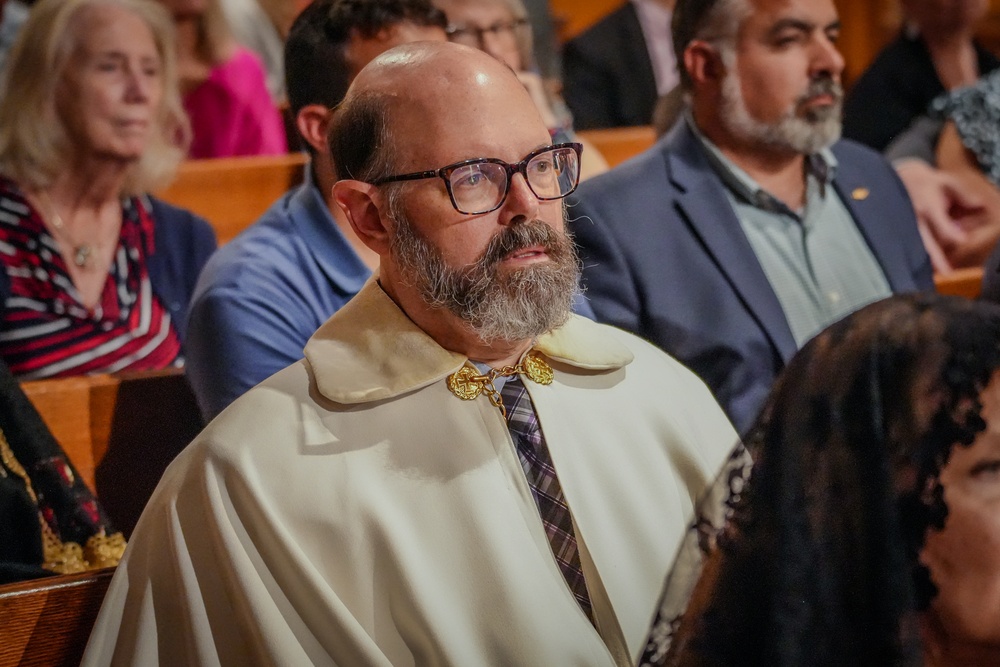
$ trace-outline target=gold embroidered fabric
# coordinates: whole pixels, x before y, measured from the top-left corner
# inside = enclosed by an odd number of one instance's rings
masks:
[[[84,547],[74,542],[63,542],[44,518],[39,506],[38,514],[41,530],[43,553],[43,568],[59,574],[67,574],[117,565],[124,552],[126,542],[121,532],[108,536],[103,531],[90,537]],[[0,460],[5,468],[18,477],[24,482],[26,491],[34,504],[38,506],[38,499],[27,472],[15,456],[4,433],[0,429]]]

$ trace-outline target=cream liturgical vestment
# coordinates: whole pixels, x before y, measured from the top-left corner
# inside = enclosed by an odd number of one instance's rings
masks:
[[[572,515],[595,618],[593,625],[580,608],[557,565],[502,414],[484,395],[465,401],[450,393],[445,379],[468,360],[435,344],[372,281],[311,338],[304,359],[273,376],[227,408],[170,466],[145,511],[111,585],[86,653],[84,665],[370,665],[541,666],[629,664],[640,656],[665,581],[699,495],[711,482],[738,438],[705,386],[681,365],[635,336],[576,317],[534,345],[554,369],[554,381],[546,386],[525,379]]]

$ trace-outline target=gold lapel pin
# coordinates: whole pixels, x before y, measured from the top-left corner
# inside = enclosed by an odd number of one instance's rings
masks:
[[[859,187],[852,191],[851,195],[854,200],[861,201],[867,199],[870,193],[869,188]]]

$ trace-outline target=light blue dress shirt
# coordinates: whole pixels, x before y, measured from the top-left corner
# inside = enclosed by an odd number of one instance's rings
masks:
[[[306,341],[327,319],[359,291],[371,273],[336,224],[308,170],[305,182],[279,199],[259,220],[211,257],[199,279],[192,302],[185,345],[187,373],[202,413],[209,420],[241,394],[276,372],[302,358]]]
[[[831,151],[826,149],[806,157],[806,195],[803,210],[794,211],[764,189],[748,174],[725,156],[713,143],[693,128],[706,149],[708,160],[726,187],[726,194],[771,286],[781,305],[796,343],[800,347],[830,324],[870,303],[890,296],[892,292],[884,272],[833,185],[838,164]]]

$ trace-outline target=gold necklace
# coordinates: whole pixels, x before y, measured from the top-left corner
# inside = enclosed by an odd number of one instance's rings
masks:
[[[40,191],[40,195],[44,197],[46,206],[50,214],[49,216],[52,228],[67,240],[71,246],[73,263],[80,269],[89,269],[91,265],[91,261],[95,253],[96,247],[94,244],[86,243],[76,243],[69,233],[65,226],[65,222],[57,210],[48,192],[44,191]]]
[[[504,418],[506,418],[506,411],[502,403],[500,392],[495,387],[494,380],[499,377],[508,377],[517,374],[523,374],[536,383],[547,385],[552,383],[554,375],[552,368],[538,352],[530,351],[519,364],[512,366],[505,366],[499,369],[491,369],[489,373],[483,375],[473,366],[468,363],[447,378],[447,384],[450,391],[462,400],[472,400],[485,392],[491,404],[500,409]]]

